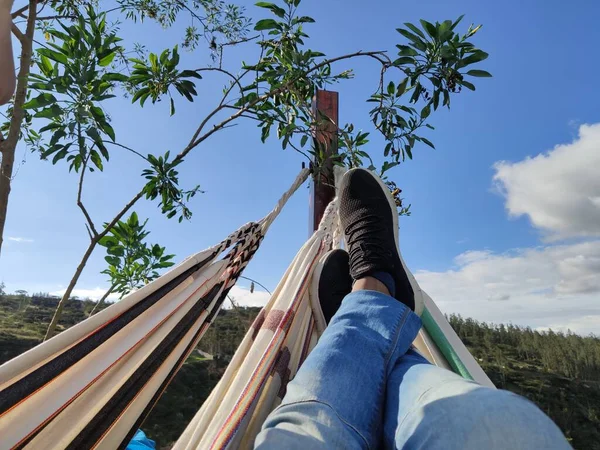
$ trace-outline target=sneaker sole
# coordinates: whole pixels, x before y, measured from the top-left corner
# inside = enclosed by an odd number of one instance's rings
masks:
[[[406,274],[414,294],[415,313],[420,316],[422,314],[424,307],[424,299],[423,292],[413,275],[408,269],[403,259],[399,246],[399,226],[397,208],[395,201],[389,189],[378,176],[368,169],[355,169],[357,168],[347,171],[350,172],[356,170],[365,170],[374,177],[379,184],[385,194],[392,212],[394,229],[394,237],[399,258],[403,268]],[[346,250],[348,246],[344,235],[343,239]]]

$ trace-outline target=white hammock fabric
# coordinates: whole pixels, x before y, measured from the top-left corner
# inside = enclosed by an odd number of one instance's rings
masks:
[[[107,449],[124,448],[216,316],[226,296],[258,248],[268,228],[292,194],[306,179],[309,172],[304,169],[270,214],[259,222],[247,224],[219,244],[192,256],[155,281],[117,303],[0,367],[0,448],[55,449]],[[246,335],[220,381],[173,448],[177,450],[251,448],[265,418],[281,401],[288,381],[292,379],[326,327],[319,303],[311,298],[308,287],[314,266],[323,254],[340,244],[337,204],[334,200],[327,208],[319,228],[299,251],[268,302]],[[425,326],[414,344],[432,363],[451,369],[484,385],[493,386],[430,298],[426,296]],[[231,246],[230,252],[220,260],[220,255]]]

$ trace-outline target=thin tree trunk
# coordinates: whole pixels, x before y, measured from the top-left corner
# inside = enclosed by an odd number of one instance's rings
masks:
[[[20,66],[14,103],[9,132],[6,140],[0,143],[0,150],[2,157],[2,161],[0,169],[0,253],[2,246],[4,229],[6,220],[9,195],[10,194],[15,152],[19,138],[22,124],[25,114],[23,107],[26,99],[28,87],[28,79],[30,70],[32,55],[33,36],[35,31],[36,11],[37,0],[30,0],[29,5],[29,10],[25,35],[19,35],[21,46]]]
[[[62,314],[63,309],[73,290],[85,266],[97,243],[97,240],[92,240],[89,245],[68,286],[63,296],[58,304],[51,322],[47,330],[44,340],[45,341],[51,338],[54,334],[55,328]]]
[[[66,302],[69,298],[88,260],[99,241],[108,233],[123,216],[143,195],[143,191],[141,191],[135,195],[104,229],[103,231],[92,238],[90,243],[68,286],[66,291],[56,308],[53,318],[48,328],[44,341],[50,339],[53,335],[57,324],[62,314],[62,311]]]
[[[91,317],[96,311],[99,307],[113,291],[115,287],[115,284],[108,289],[105,293],[97,302],[90,313],[88,317]]]

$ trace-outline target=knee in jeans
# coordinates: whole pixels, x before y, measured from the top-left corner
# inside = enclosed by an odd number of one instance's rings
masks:
[[[506,391],[478,387],[462,393],[446,396],[440,395],[433,392],[425,398],[421,408],[407,421],[408,431],[412,436],[409,440],[416,439],[415,444],[425,436],[429,444],[444,443],[446,448],[490,448],[569,448],[560,430],[535,405],[524,398]],[[449,430],[452,436],[450,441],[458,445],[450,445],[449,438]]]

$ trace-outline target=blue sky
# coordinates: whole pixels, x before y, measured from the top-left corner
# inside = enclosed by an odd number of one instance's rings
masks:
[[[308,28],[311,48],[335,56],[359,50],[392,50],[403,38],[394,30],[406,21],[454,19],[465,12],[464,29],[472,22],[484,24],[473,41],[491,55],[479,68],[492,72],[494,79],[477,79],[477,92],[464,92],[453,100],[452,109],[431,115],[436,130],[428,135],[438,149],[417,148],[414,159],[392,170],[391,176],[403,190],[406,201],[412,204],[412,216],[401,220],[401,248],[410,268],[444,312],[456,312],[483,320],[600,333],[600,183],[600,128],[599,91],[597,85],[600,4],[594,0],[517,2],[444,1],[414,2],[378,1],[366,10],[364,1],[303,0],[301,9],[318,21]],[[183,185],[199,184],[207,192],[191,201],[195,217],[183,225],[163,218],[153,203],[141,202],[135,209],[141,217],[150,217],[151,241],[163,244],[180,259],[214,243],[246,222],[266,215],[300,169],[302,158],[294,152],[282,151],[276,139],[262,145],[254,123],[242,122],[236,127],[214,135],[191,154],[181,172]],[[20,148],[10,204],[0,268],[0,277],[10,291],[23,288],[31,292],[58,292],[66,286],[88,242],[82,216],[75,203],[77,178],[63,166],[53,166]],[[177,98],[177,114],[170,118],[167,102],[141,109],[124,98],[111,100],[107,107],[119,141],[144,153],[176,152],[185,146],[201,119],[214,105],[224,80],[211,74],[197,84],[199,95],[194,104]],[[272,289],[308,235],[308,189],[305,185],[290,201],[245,273]],[[108,220],[142,185],[143,161],[115,150],[104,172],[89,175],[83,196],[97,224]],[[371,131],[365,100],[377,85],[377,67],[366,59],[338,65],[338,69],[355,68],[356,78],[331,88],[340,92],[340,120]],[[121,27],[127,43],[141,42],[154,53],[178,42],[186,22],[166,31],[154,24],[135,26],[125,22]],[[96,250],[78,285],[78,294],[97,294],[107,287],[102,249]],[[240,46],[225,55],[225,66],[234,67],[256,55],[254,51]],[[202,50],[183,56],[189,68],[206,66],[209,54]],[[265,296],[249,294],[242,283],[235,293],[244,304],[259,304]],[[375,155],[381,154],[382,141],[374,136],[368,148]],[[264,12],[248,6],[249,14],[260,19]]]

